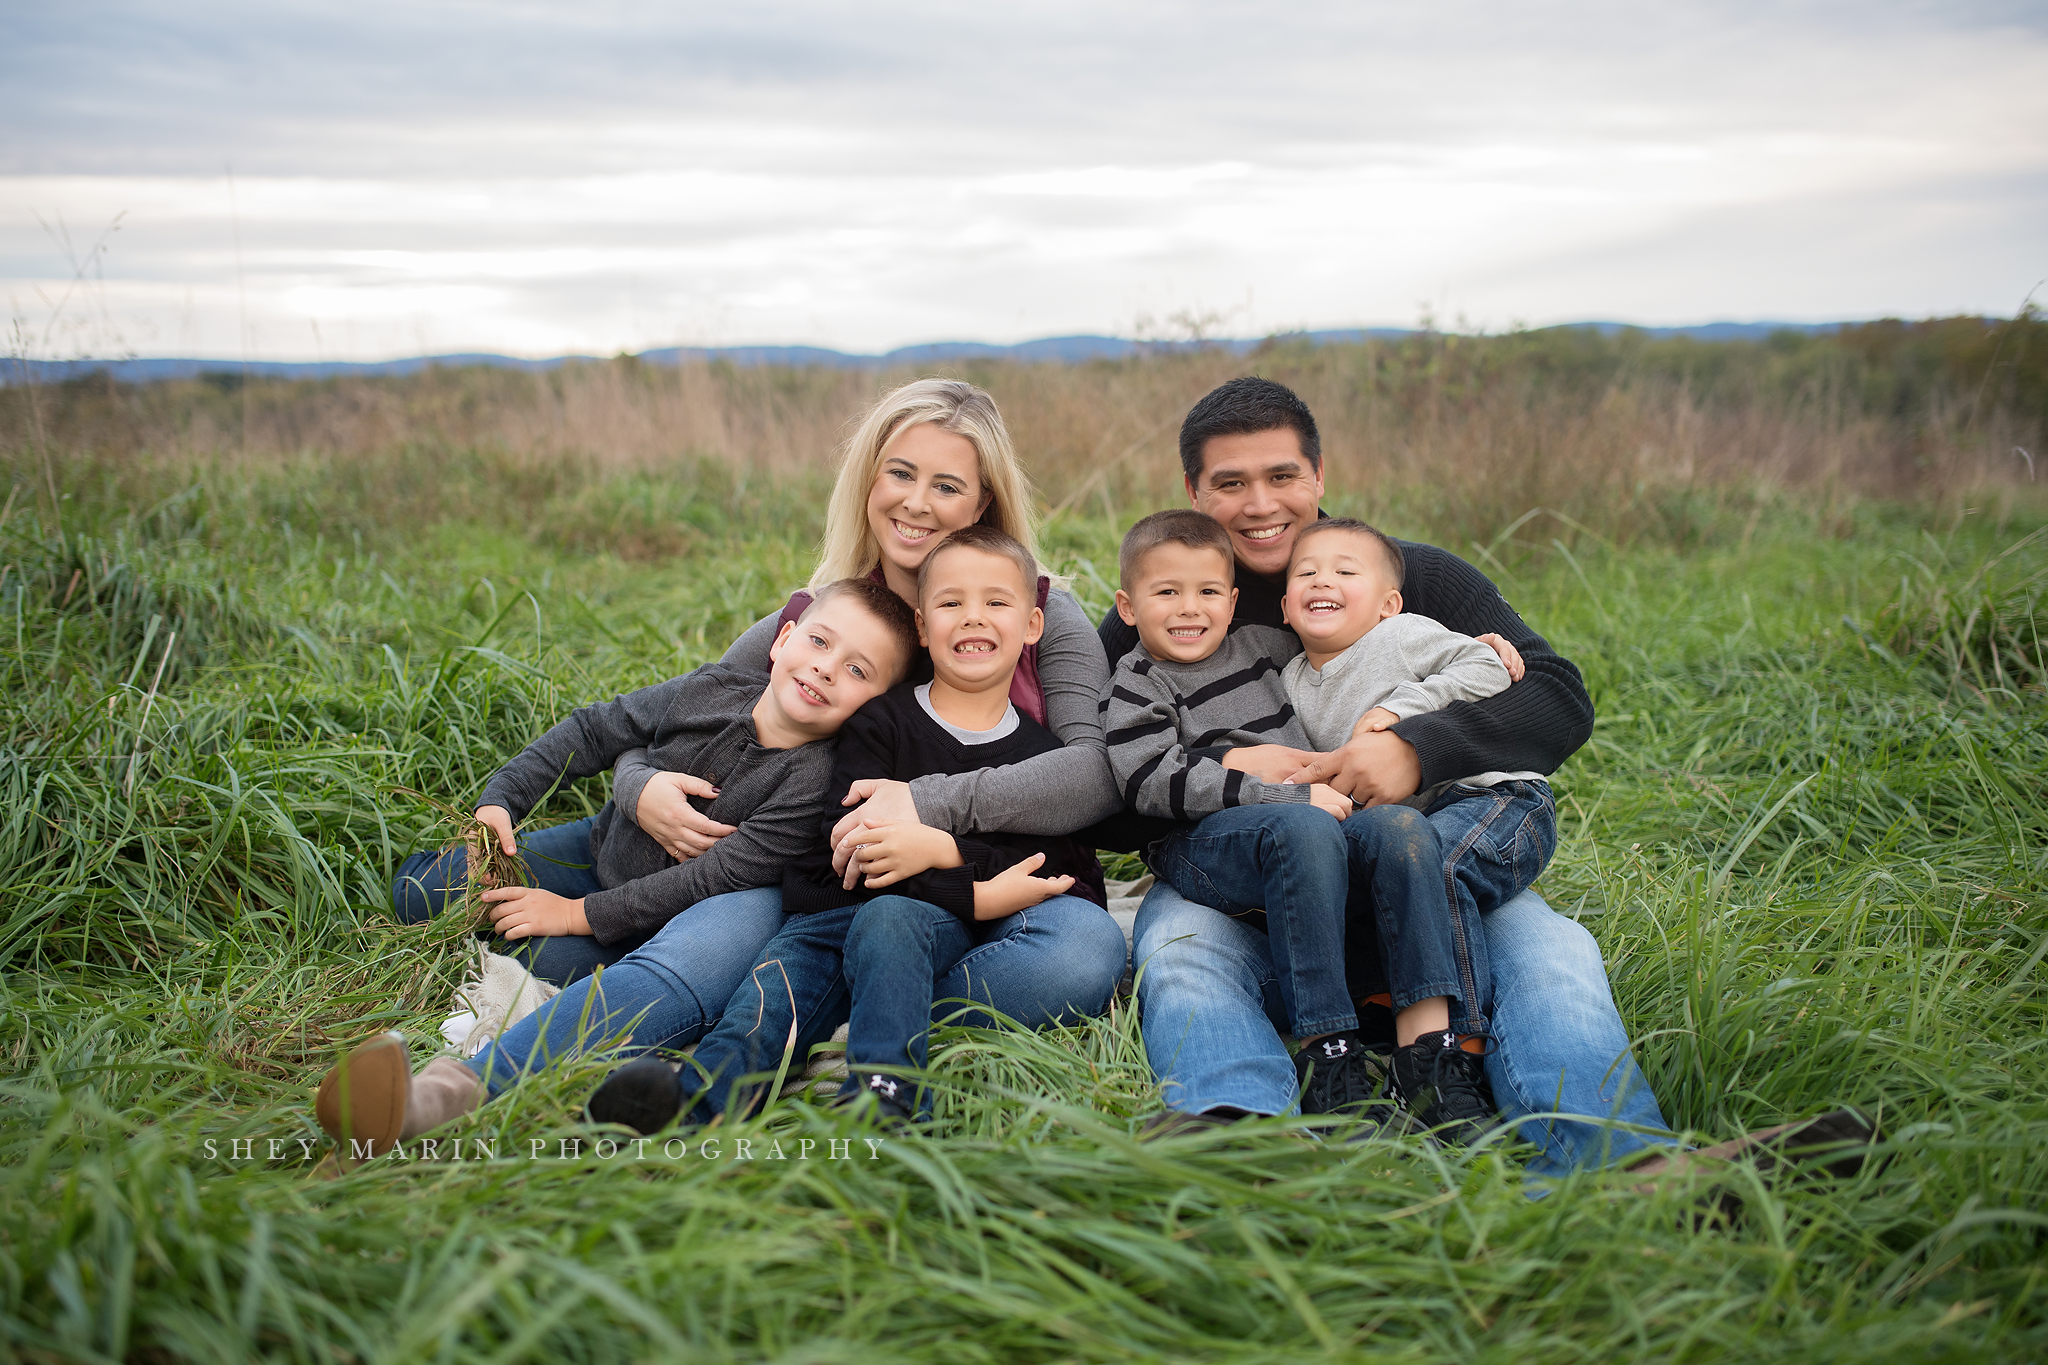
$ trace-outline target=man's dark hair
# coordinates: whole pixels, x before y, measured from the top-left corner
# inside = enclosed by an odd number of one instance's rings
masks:
[[[921,649],[914,612],[911,607],[883,583],[867,578],[844,578],[815,589],[811,600],[797,619],[799,624],[826,604],[840,598],[850,598],[886,628],[900,647],[901,658],[891,683],[903,681]]]
[[[1199,485],[1205,446],[1214,437],[1286,429],[1296,432],[1302,453],[1313,470],[1320,471],[1322,463],[1318,430],[1312,413],[1294,392],[1278,382],[1247,375],[1227,381],[1202,398],[1189,411],[1180,429],[1179,450],[1185,476],[1190,485]]]
[[[928,553],[919,568],[917,580],[918,601],[921,607],[934,565],[945,552],[964,548],[1007,557],[1017,565],[1029,606],[1036,606],[1036,588],[1039,575],[1036,561],[1028,549],[1014,537],[991,526],[973,524],[950,532]]]
[[[1210,549],[1220,554],[1225,564],[1226,576],[1234,581],[1234,552],[1227,529],[1207,514],[1191,509],[1172,509],[1148,515],[1131,527],[1122,540],[1119,557],[1119,586],[1126,592],[1131,591],[1133,578],[1146,554],[1163,544],[1176,543],[1194,549]]]
[[[1359,519],[1347,517],[1325,517],[1301,527],[1297,533],[1291,557],[1299,556],[1304,543],[1312,536],[1335,531],[1346,531],[1364,535],[1377,542],[1387,561],[1395,587],[1399,588],[1405,580],[1405,558],[1398,544],[1383,532]]]

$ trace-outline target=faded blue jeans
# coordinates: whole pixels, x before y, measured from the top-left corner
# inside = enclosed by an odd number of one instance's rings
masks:
[[[1534,1118],[1552,1113],[1623,1122],[1664,1133],[1669,1128],[1630,1050],[1630,1041],[1613,1003],[1597,944],[1582,926],[1553,912],[1536,892],[1524,891],[1482,919],[1495,1003],[1486,1072],[1502,1115],[1541,1150],[1528,1169],[1544,1177],[1607,1164],[1645,1147],[1675,1142],[1675,1138],[1627,1132],[1573,1118]],[[1136,919],[1134,956],[1145,1046],[1170,1108],[1193,1113],[1222,1106],[1266,1114],[1293,1112],[1298,1079],[1279,1030],[1285,1027],[1268,936],[1237,919],[1187,900],[1162,880],[1148,894]]]
[[[590,833],[594,816],[515,836],[536,885],[570,899],[579,899],[602,889],[591,865]],[[399,920],[409,923],[424,922],[461,896],[466,882],[467,858],[463,846],[414,853],[404,859],[392,884],[393,908]],[[586,934],[492,941],[491,951],[518,959],[539,979],[562,987],[588,977],[596,966],[618,963],[643,940],[604,945]]]

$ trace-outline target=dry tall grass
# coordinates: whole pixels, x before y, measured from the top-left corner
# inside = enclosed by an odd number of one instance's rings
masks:
[[[1243,357],[1222,349],[1182,350],[1085,365],[972,363],[940,368],[986,386],[1004,407],[1048,510],[1112,513],[1177,497],[1177,423],[1193,400],[1230,375],[1258,372],[1295,386],[1320,416],[1334,497],[1410,529],[1483,540],[1533,508],[1613,539],[1690,537],[1702,516],[1779,491],[1828,511],[1865,497],[2009,504],[2027,496],[2043,420],[2032,373],[2048,350],[2048,327],[2025,315],[2004,325],[1954,319],[1914,341],[1914,333],[1708,344],[1560,331],[1481,338],[1446,336],[1320,348],[1278,339]],[[532,374],[478,369],[430,371],[410,377],[240,384],[238,376],[128,388],[89,378],[42,391],[0,390],[0,431],[18,464],[96,471],[125,479],[219,461],[259,473],[306,460],[343,466],[365,496],[408,496],[414,518],[451,494],[434,475],[459,453],[553,501],[585,482],[657,480],[679,469],[713,470],[734,492],[783,495],[821,482],[837,445],[865,404],[910,374],[868,370],[651,366],[625,359]],[[644,533],[613,526],[628,557],[673,553],[682,542],[653,517]]]

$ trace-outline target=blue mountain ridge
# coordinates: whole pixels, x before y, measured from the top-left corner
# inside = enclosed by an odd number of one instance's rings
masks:
[[[719,362],[741,367],[909,368],[969,360],[1065,364],[1215,346],[1242,355],[1270,341],[1304,341],[1316,345],[1402,339],[1417,333],[1407,328],[1353,328],[1280,334],[1274,337],[1193,342],[1153,342],[1094,335],[1052,337],[1005,345],[970,342],[939,342],[901,347],[881,354],[858,354],[811,346],[668,347],[647,350],[634,357],[642,363],[664,366]],[[410,374],[432,367],[487,367],[542,372],[568,364],[601,362],[605,357],[577,355],[532,359],[485,353],[456,353],[369,362],[318,361],[314,362],[242,361],[214,358],[147,358],[8,361],[0,365],[0,385],[62,382],[103,371],[116,381],[137,384],[215,374],[290,379]],[[1560,325],[1609,335],[1632,330],[1651,338],[1686,338],[1710,342],[1761,339],[1781,329],[1811,334],[1833,332],[1845,323],[1719,322],[1687,327],[1638,327],[1620,322],[1591,321]]]

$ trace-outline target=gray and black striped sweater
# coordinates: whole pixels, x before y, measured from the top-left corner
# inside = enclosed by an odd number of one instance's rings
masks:
[[[1111,765],[1127,805],[1140,814],[1177,821],[1197,821],[1224,808],[1261,803],[1308,801],[1309,786],[1265,782],[1222,766],[1221,757],[1229,747],[1275,743],[1305,749],[1311,746],[1282,685],[1281,670],[1302,648],[1292,631],[1256,625],[1234,627],[1214,655],[1195,663],[1155,661],[1140,645],[1122,658],[1103,694],[1100,706]]]

